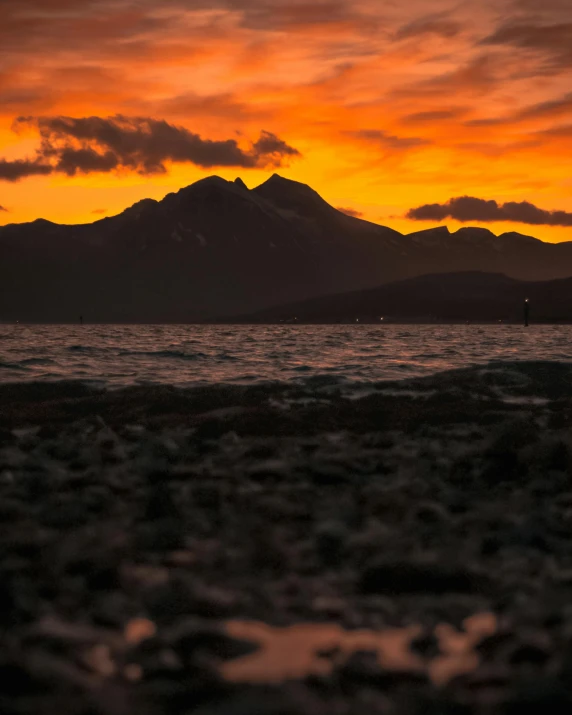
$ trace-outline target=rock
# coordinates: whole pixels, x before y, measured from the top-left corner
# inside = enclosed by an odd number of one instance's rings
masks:
[[[339,563],[349,538],[349,533],[347,527],[341,522],[332,520],[323,522],[317,526],[315,532],[316,546],[318,554],[324,564],[328,566],[333,566]]]
[[[572,710],[572,700],[569,689],[556,681],[548,678],[544,679],[539,678],[531,682],[525,682],[517,686],[515,693],[507,698],[501,710],[502,715],[540,715],[546,713],[552,715],[568,715]]]
[[[193,619],[179,623],[165,634],[165,639],[171,646],[184,662],[192,661],[197,655],[203,653],[220,660],[228,660],[233,659],[256,652],[259,648],[258,643],[232,638],[221,629]]]
[[[478,576],[460,568],[449,568],[436,564],[432,565],[409,563],[380,563],[371,565],[364,569],[359,579],[358,587],[359,591],[365,594],[372,593],[404,594],[423,593],[437,594],[454,593],[478,593],[484,591],[486,584],[484,577]]]

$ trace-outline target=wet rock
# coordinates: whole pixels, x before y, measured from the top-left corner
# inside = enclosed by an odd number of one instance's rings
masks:
[[[235,694],[222,700],[215,700],[202,706],[195,711],[193,715],[326,715],[325,709],[316,710],[316,703],[310,700],[305,708],[299,699],[295,700],[289,696],[287,692],[278,690],[274,692],[267,688],[256,688],[249,692]]]
[[[428,525],[445,524],[450,523],[451,518],[445,506],[436,502],[427,501],[418,505],[413,512],[413,516],[414,520]]]
[[[63,530],[82,527],[88,519],[89,513],[84,504],[78,498],[74,498],[70,496],[54,496],[49,502],[43,511],[41,517],[41,523],[46,526]]]
[[[179,623],[165,634],[165,638],[184,662],[192,661],[197,655],[206,654],[219,660],[227,660],[236,658],[256,652],[259,648],[258,644],[249,641],[236,639],[229,636],[221,629],[193,620],[189,620]]]
[[[540,667],[545,665],[551,657],[551,651],[547,644],[530,641],[525,641],[516,644],[508,656],[509,663],[516,666],[528,664]]]
[[[166,518],[155,520],[149,523],[140,524],[137,529],[134,539],[135,547],[141,551],[154,551],[159,552],[172,551],[184,548],[185,544],[185,530],[183,524],[176,520],[171,520]]]
[[[340,463],[314,462],[311,466],[310,476],[314,484],[324,486],[332,486],[346,484],[351,480],[351,475],[346,466]]]
[[[192,499],[197,506],[215,512],[219,512],[223,504],[224,498],[220,486],[214,483],[206,483],[193,486],[192,491]]]
[[[180,519],[180,511],[174,500],[169,486],[163,482],[157,482],[149,492],[144,516],[145,520],[150,520],[150,521],[166,519],[172,519],[176,520]]]
[[[336,669],[335,673],[342,683],[342,687],[350,685],[354,686],[365,685],[376,687],[386,687],[388,678],[387,675],[381,668],[378,660],[377,653],[366,651],[356,651],[350,655],[342,665]]]
[[[401,594],[427,593],[432,594],[459,593],[475,593],[484,592],[486,585],[486,579],[461,568],[448,568],[438,564],[430,565],[418,563],[382,563],[369,565],[361,574],[358,584],[358,588],[361,593],[368,594],[376,593]]]
[[[342,522],[333,520],[320,523],[316,528],[315,533],[316,547],[320,558],[325,565],[330,566],[335,566],[341,559],[347,544],[349,537],[349,533],[347,528]]]
[[[546,678],[547,679],[537,679],[533,682],[526,682],[517,686],[515,693],[507,699],[502,708],[502,715],[538,715],[542,713],[550,713],[550,715],[567,715],[571,712],[572,700],[569,689],[554,680]]]

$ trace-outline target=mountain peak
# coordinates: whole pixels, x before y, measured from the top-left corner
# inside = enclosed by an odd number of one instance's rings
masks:
[[[266,187],[283,187],[296,188],[299,190],[303,189],[313,193],[317,193],[309,185],[286,178],[274,172],[269,178],[255,189],[256,190]]]
[[[466,238],[470,240],[475,238],[482,239],[496,239],[496,234],[486,228],[478,227],[462,227],[455,232],[455,236],[459,238]]]
[[[420,237],[418,238],[429,237],[442,238],[450,235],[451,233],[448,226],[444,225],[421,230],[417,231],[407,234],[408,237]]]
[[[506,232],[500,235],[499,238],[504,239],[524,241],[531,243],[542,243],[542,241],[532,236],[513,231],[509,232]]]
[[[317,211],[336,211],[333,207],[324,200],[316,191],[306,184],[285,178],[275,173],[270,178],[253,190],[256,194],[269,201],[279,208],[294,212],[300,215],[313,215]]]
[[[203,186],[225,186],[231,183],[217,175],[211,175],[198,180],[186,188],[189,188]]]

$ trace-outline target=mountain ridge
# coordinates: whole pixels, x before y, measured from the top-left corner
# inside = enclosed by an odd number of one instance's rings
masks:
[[[98,322],[185,322],[256,311],[272,305],[367,288],[428,273],[467,270],[499,271],[524,280],[545,280],[572,275],[572,241],[554,245],[512,231],[498,237],[487,229],[464,227],[452,234],[445,225],[404,235],[388,227],[349,216],[329,204],[311,186],[276,175],[250,190],[239,177],[232,182],[212,175],[159,199],[142,199],[115,216],[102,218],[88,224],[57,224],[43,219],[0,227],[0,320],[51,322],[74,322],[80,315]]]
[[[535,322],[572,322],[572,277],[543,281],[523,281],[498,273],[489,273],[478,271],[466,271],[456,273],[428,274],[393,282],[371,289],[324,296],[287,305],[277,306],[248,315],[220,319],[213,322],[246,323],[293,323],[297,324],[407,322],[521,322],[524,314],[524,301],[529,302]]]
[[[497,234],[487,228],[471,226],[464,226],[452,232],[447,225],[441,225],[407,233],[402,233],[388,226],[355,216],[348,215],[331,205],[316,191],[306,184],[283,177],[275,172],[266,180],[250,190],[240,176],[232,180],[227,180],[217,175],[212,175],[198,180],[174,192],[170,192],[161,199],[146,197],[137,201],[116,214],[99,218],[91,222],[79,223],[59,223],[41,217],[25,222],[8,223],[0,226],[0,233],[4,228],[19,226],[25,226],[42,223],[54,226],[69,227],[92,226],[118,217],[140,206],[148,206],[160,204],[169,197],[176,196],[194,187],[216,183],[220,186],[227,185],[230,189],[233,185],[248,191],[260,194],[263,187],[276,185],[289,186],[293,185],[307,189],[338,215],[347,217],[352,222],[359,222],[381,227],[407,237],[414,237],[429,234],[454,236],[467,231],[478,231],[485,232],[495,238],[510,237],[518,237],[552,245],[551,243],[530,235],[514,231]],[[557,243],[572,243],[572,239],[568,241],[562,241]]]

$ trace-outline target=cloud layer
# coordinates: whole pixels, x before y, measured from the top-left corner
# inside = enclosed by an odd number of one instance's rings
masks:
[[[368,0],[67,0],[0,0],[0,177],[3,181],[3,203],[16,207],[9,219],[28,220],[40,214],[61,221],[90,219],[93,206],[107,206],[111,213],[147,195],[160,198],[167,183],[171,189],[214,172],[231,177],[233,168],[248,172],[253,182],[264,179],[261,170],[287,166],[289,177],[309,184],[342,206],[363,205],[364,218],[388,223],[407,233],[412,219],[394,218],[430,200],[444,205],[451,196],[509,196],[572,211],[568,155],[572,155],[572,4],[569,0],[479,0],[477,13],[474,0],[409,0],[405,3]],[[564,227],[538,231],[541,238],[570,239]],[[74,181],[83,185],[75,203],[64,196]],[[9,129],[16,116],[34,118],[20,125],[21,136]],[[35,177],[33,211],[26,177]]]
[[[441,222],[447,219],[452,219],[462,222],[512,222],[538,226],[549,226],[572,227],[572,212],[560,211],[550,211],[542,209],[529,202],[508,202],[501,204],[494,200],[487,200],[466,196],[451,199],[443,204],[428,204],[409,210],[406,218],[417,221],[434,221]]]
[[[300,156],[299,152],[274,134],[263,130],[258,140],[246,148],[242,148],[235,139],[219,140],[205,139],[183,127],[171,124],[161,119],[119,116],[105,118],[97,117],[75,118],[62,116],[56,117],[20,117],[13,123],[16,131],[31,129],[39,134],[40,144],[34,159],[9,161],[0,159],[0,179],[12,181],[39,174],[61,173],[69,176],[126,169],[145,175],[166,173],[166,163],[190,163],[202,168],[223,167],[258,168],[276,168],[282,166],[285,160]]]

